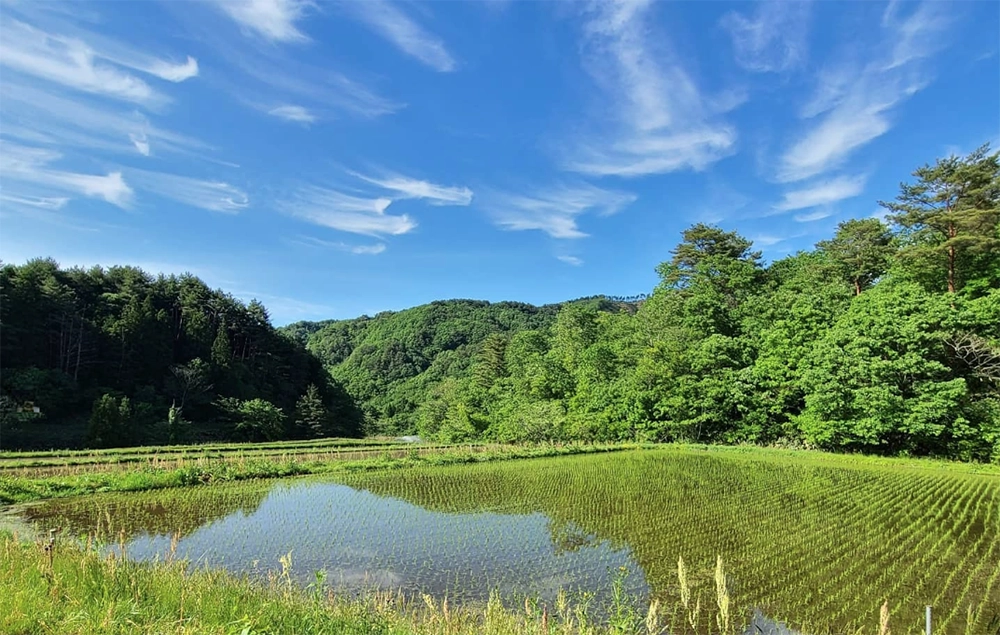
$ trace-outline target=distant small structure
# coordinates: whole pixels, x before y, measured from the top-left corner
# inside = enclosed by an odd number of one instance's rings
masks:
[[[422,442],[421,437],[417,436],[403,436],[396,439],[399,441],[409,443],[418,443]]]
[[[30,401],[27,401],[17,408],[18,412],[22,413],[35,414],[41,414],[40,407],[34,405],[34,403]]]

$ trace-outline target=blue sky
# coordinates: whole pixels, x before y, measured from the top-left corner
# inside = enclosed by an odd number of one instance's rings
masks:
[[[152,272],[191,272],[243,299],[261,298],[277,325],[301,319],[345,318],[454,297],[545,303],[600,293],[623,295],[649,292],[656,283],[655,265],[668,258],[686,225],[706,221],[743,233],[772,260],[815,244],[846,218],[872,216],[919,164],[1000,140],[1000,4],[993,2],[506,2],[316,1],[292,0],[62,3],[0,0],[0,259],[11,263],[48,255],[65,265],[136,264]]]

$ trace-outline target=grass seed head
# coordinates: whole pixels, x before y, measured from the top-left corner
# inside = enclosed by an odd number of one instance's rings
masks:
[[[891,632],[889,626],[889,607],[887,599],[880,608],[880,622],[879,635],[890,635]]]

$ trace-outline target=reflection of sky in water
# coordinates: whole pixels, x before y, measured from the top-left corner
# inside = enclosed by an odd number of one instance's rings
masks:
[[[554,545],[549,518],[541,513],[514,515],[490,512],[450,513],[430,511],[407,502],[330,482],[276,486],[252,515],[237,512],[203,526],[180,540],[176,556],[236,571],[279,569],[279,557],[292,551],[292,574],[305,582],[319,569],[327,571],[329,583],[350,588],[371,585],[444,595],[456,600],[485,600],[494,587],[509,599],[532,594],[551,601],[560,588],[572,591],[598,591],[597,604],[607,598],[614,575],[621,566],[628,568],[630,591],[644,597],[649,591],[643,573],[627,549],[613,549],[608,542],[572,534],[574,528],[562,528],[558,534],[571,533],[572,550]],[[144,535],[128,544],[129,556],[141,559],[161,557],[169,550],[170,535]]]

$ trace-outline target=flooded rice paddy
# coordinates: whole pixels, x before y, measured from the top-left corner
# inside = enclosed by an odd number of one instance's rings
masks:
[[[166,557],[172,551],[194,563],[254,574],[279,569],[279,559],[291,552],[292,574],[307,584],[322,570],[330,584],[346,591],[376,587],[448,597],[449,601],[481,602],[495,589],[512,605],[529,595],[550,606],[560,588],[599,609],[608,603],[613,578],[623,575],[627,590],[641,602],[653,597],[669,608],[680,604],[676,561],[683,555],[694,595],[705,607],[715,604],[715,556],[723,557],[735,615],[746,621],[756,610],[797,627],[821,626],[823,630],[878,626],[879,608],[887,599],[899,633],[920,628],[925,604],[934,606],[937,634],[983,633],[1000,618],[1000,478],[961,470],[835,457],[815,458],[779,452],[666,449],[444,467],[423,467],[341,475],[337,480],[310,478],[201,487],[128,495],[101,495],[26,507],[23,514],[41,528],[60,527],[79,534],[97,532],[125,543],[129,557],[146,560]]]

